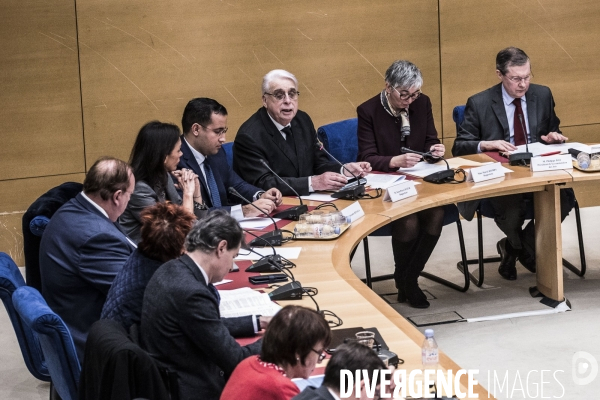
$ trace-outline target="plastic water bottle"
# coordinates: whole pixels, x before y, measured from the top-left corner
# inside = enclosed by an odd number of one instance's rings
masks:
[[[590,165],[590,155],[582,151],[577,156],[577,161],[579,168],[584,170],[588,168]]]
[[[433,329],[425,329],[425,339],[422,346],[422,359],[423,369],[437,370],[439,362],[438,347],[437,343],[434,337],[434,333]]]

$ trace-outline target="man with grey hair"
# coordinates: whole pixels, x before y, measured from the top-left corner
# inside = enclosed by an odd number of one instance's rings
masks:
[[[44,232],[40,246],[40,269],[43,295],[51,309],[63,319],[70,331],[80,360],[83,359],[85,343],[91,325],[100,318],[101,312],[113,280],[136,247],[122,231],[116,222],[127,206],[135,185],[135,179],[130,167],[123,161],[108,157],[103,157],[96,161],[88,172],[83,185],[83,191],[66,203],[53,215]]]
[[[538,142],[546,144],[561,143],[569,139],[561,133],[559,126],[560,122],[554,111],[555,104],[550,89],[546,86],[531,84],[532,75],[529,57],[523,50],[515,47],[508,47],[498,53],[496,59],[496,74],[500,83],[469,98],[465,107],[464,120],[460,126],[452,150],[453,156],[458,156],[483,152],[504,152],[516,150],[518,146],[527,143]],[[522,229],[527,210],[526,199],[531,210],[534,196],[530,193],[495,197],[483,201],[493,210],[496,225],[507,235],[497,243],[497,250],[502,259],[498,272],[504,279],[515,280],[517,276],[516,269],[516,259],[531,272],[536,272],[534,225],[533,219]],[[574,195],[572,189],[562,189],[561,194],[561,218],[563,221],[573,207]],[[460,212],[467,220],[471,220],[480,201],[459,203]]]
[[[316,132],[312,121],[308,115],[298,109],[298,82],[294,75],[284,70],[272,70],[264,76],[262,87],[262,98],[263,106],[241,126],[235,138],[234,157],[234,169],[244,180],[264,189],[276,186],[285,196],[295,194],[259,161],[264,159],[276,173],[301,195],[307,195],[312,192],[323,190],[337,190],[346,184],[351,174],[335,162],[330,161],[327,156],[316,144]],[[370,165],[364,162],[360,163],[352,162],[344,166],[354,174],[360,177],[370,170]]]
[[[251,355],[260,354],[262,340],[246,346],[239,346],[233,336],[253,336],[252,323],[239,326],[236,333],[234,325],[225,323],[220,316],[219,307],[220,297],[213,284],[222,280],[232,267],[233,260],[237,255],[243,240],[243,232],[237,221],[223,210],[216,210],[203,219],[196,222],[186,238],[185,254],[178,259],[167,262],[156,271],[145,290],[141,319],[141,332],[146,350],[162,363],[179,375],[180,399],[218,399],[227,380],[239,362]]]

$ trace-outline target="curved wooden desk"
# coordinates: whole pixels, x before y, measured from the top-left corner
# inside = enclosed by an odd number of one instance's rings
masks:
[[[538,268],[537,273],[538,289],[546,296],[556,300],[563,300],[562,277],[562,260],[559,201],[559,186],[572,184],[573,176],[565,171],[531,173],[527,167],[510,167],[514,172],[507,174],[504,180],[498,183],[471,183],[435,185],[424,182],[417,186],[418,195],[395,203],[383,202],[382,198],[371,200],[359,200],[366,215],[352,224],[346,233],[335,241],[294,241],[287,246],[302,246],[302,251],[293,275],[305,286],[315,287],[320,291],[315,299],[321,308],[331,310],[341,317],[346,327],[359,326],[376,326],[392,350],[405,360],[404,368],[409,370],[421,368],[420,348],[424,337],[416,328],[362,282],[350,268],[349,253],[368,234],[391,221],[427,208],[469,200],[517,193],[534,192],[536,212],[536,235]],[[461,368],[440,351],[440,363],[442,368],[456,370]],[[488,398],[488,392],[478,385],[477,392],[480,398]],[[478,161],[490,161],[486,155],[475,155],[468,158]],[[335,203],[340,210],[352,202],[339,200]],[[303,305],[314,307],[310,299],[302,299]],[[461,383],[466,387],[467,379],[464,375]],[[286,199],[286,203],[295,203],[294,199]]]

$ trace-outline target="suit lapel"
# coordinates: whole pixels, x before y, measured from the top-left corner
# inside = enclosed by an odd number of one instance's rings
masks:
[[[260,114],[262,122],[265,127],[267,133],[271,136],[274,143],[279,149],[289,160],[295,168],[299,174],[298,157],[292,151],[290,147],[282,137],[281,133],[273,123],[268,114],[264,106],[261,110]],[[297,151],[298,149],[298,143],[295,139],[296,134],[291,134],[294,138]],[[294,128],[292,125],[292,131]]]
[[[536,105],[537,101],[537,97],[534,93],[533,95],[529,90],[526,96],[527,110],[527,115],[529,127],[529,134],[530,132],[529,141],[532,142],[537,142],[540,140],[537,136],[537,109]]]
[[[510,141],[510,134],[507,116],[502,97],[501,84],[497,84],[493,89],[492,104],[492,108],[503,129],[504,133],[504,141]]]

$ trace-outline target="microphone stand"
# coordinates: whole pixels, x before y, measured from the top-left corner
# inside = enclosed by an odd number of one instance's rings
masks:
[[[272,173],[291,190],[297,197],[299,199],[300,205],[292,207],[280,212],[273,214],[275,218],[298,221],[300,215],[308,213],[308,209],[307,205],[304,205],[301,198],[297,192],[291,186],[269,167],[269,165],[262,159],[258,160]]]
[[[267,215],[271,220],[275,229],[272,231],[260,236],[261,241],[257,238],[252,240],[249,244],[252,246],[260,247],[264,247],[266,242],[267,243],[272,246],[281,246],[283,241],[282,231],[277,227],[276,223],[272,217],[266,212],[255,205],[240,194],[232,187],[229,187],[228,191],[231,194],[260,211],[263,214]]]
[[[332,159],[340,165],[346,171],[352,175],[355,181],[346,185],[337,191],[331,194],[331,197],[336,198],[352,200],[356,200],[360,198],[364,195],[365,191],[365,184],[353,173],[349,170],[338,160],[329,152],[325,149],[323,144],[318,138],[316,142],[318,149],[323,151]]]
[[[526,152],[517,153],[509,155],[509,165],[513,166],[522,165],[526,166],[529,165],[530,161],[533,156],[528,149],[528,135],[520,113],[518,116],[522,129],[524,133],[526,145]]]
[[[243,231],[253,236],[259,240],[264,241],[267,245],[271,247],[273,253],[272,255],[264,256],[251,248],[246,249],[249,251],[262,257],[261,259],[249,266],[245,271],[248,272],[270,272],[279,271],[279,268],[284,268],[284,262],[289,260],[284,259],[276,253],[275,248],[266,240],[261,237],[256,235],[248,230]]]

